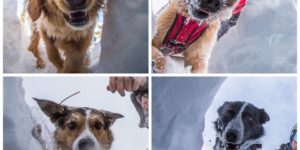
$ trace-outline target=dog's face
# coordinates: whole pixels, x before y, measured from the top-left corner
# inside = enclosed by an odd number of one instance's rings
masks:
[[[235,6],[237,5],[238,1],[239,0],[185,0],[186,5],[188,13],[193,19],[201,21],[209,21],[213,20],[218,19],[224,20],[230,18],[232,14],[232,12]]]
[[[29,0],[28,5],[28,10],[29,14],[34,21],[40,16],[42,11],[44,10],[45,14],[48,15],[54,15],[56,16],[56,20],[62,19],[66,22],[66,26],[67,25],[74,30],[83,30],[91,26],[96,19],[98,10],[104,7],[104,0]]]
[[[269,117],[267,113],[263,109],[259,109],[253,105],[248,103],[242,102],[226,102],[223,106],[218,109],[218,118],[215,124],[220,140],[222,141],[227,150],[237,150],[241,148],[245,144],[251,140],[259,139],[264,133],[263,124],[269,121]]]
[[[112,133],[110,129],[111,125],[115,122],[116,119],[124,117],[121,114],[113,113],[106,111],[98,110],[90,108],[77,108],[69,107],[57,104],[53,102],[47,100],[43,100],[35,99],[39,105],[41,109],[51,120],[55,124],[56,128],[55,135],[54,137],[56,141],[58,148],[66,150],[106,150],[110,148],[112,143],[113,139]]]

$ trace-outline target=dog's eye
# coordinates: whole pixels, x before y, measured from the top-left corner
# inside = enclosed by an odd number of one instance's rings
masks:
[[[76,129],[77,126],[75,122],[69,122],[71,123],[67,124],[67,126],[69,130],[73,130]]]
[[[94,127],[96,130],[100,130],[102,128],[102,124],[100,122],[96,122],[94,126]]]
[[[250,122],[253,121],[253,118],[248,116],[247,115],[246,120]]]

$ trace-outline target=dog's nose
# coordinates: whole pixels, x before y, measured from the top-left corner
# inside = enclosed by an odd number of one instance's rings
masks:
[[[86,150],[94,148],[95,144],[92,139],[88,138],[83,138],[85,139],[81,139],[78,144],[78,146],[79,150]]]
[[[221,9],[223,2],[223,0],[203,0],[201,4],[201,7],[205,9],[206,11],[213,12],[213,13],[219,11]]]
[[[75,7],[82,7],[86,2],[86,0],[66,0],[70,7],[74,8]]]
[[[231,130],[227,132],[226,135],[226,141],[229,142],[235,143],[237,141],[238,137],[238,131],[234,130]]]

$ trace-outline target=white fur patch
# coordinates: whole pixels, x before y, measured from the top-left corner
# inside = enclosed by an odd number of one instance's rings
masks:
[[[88,138],[90,138],[95,144],[94,148],[92,149],[95,150],[103,150],[103,148],[99,143],[94,135],[90,130],[89,128],[88,119],[90,116],[91,110],[86,110],[85,126],[85,129],[75,141],[73,144],[72,149],[73,150],[79,150],[78,147],[78,145],[81,139]]]
[[[228,133],[228,130],[232,129],[237,130],[239,135],[238,136],[239,139],[236,141],[237,142],[232,144],[238,144],[242,143],[244,134],[244,124],[242,118],[242,114],[247,106],[248,106],[248,103],[245,103],[241,108],[239,112],[235,118],[230,121],[226,127],[222,137],[222,141],[226,141],[226,136],[225,138],[227,131]]]

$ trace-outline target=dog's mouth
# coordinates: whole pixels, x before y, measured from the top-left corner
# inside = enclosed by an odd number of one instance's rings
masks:
[[[240,145],[229,143],[225,143],[225,146],[227,150],[238,150],[240,147]]]
[[[86,25],[88,22],[89,21],[89,17],[87,11],[73,11],[75,12],[67,13],[64,14],[65,18],[69,24],[76,27],[80,27]]]
[[[193,15],[194,16],[199,19],[206,19],[210,16],[210,12],[209,12],[202,8],[196,8],[195,6],[191,5],[191,12]]]

